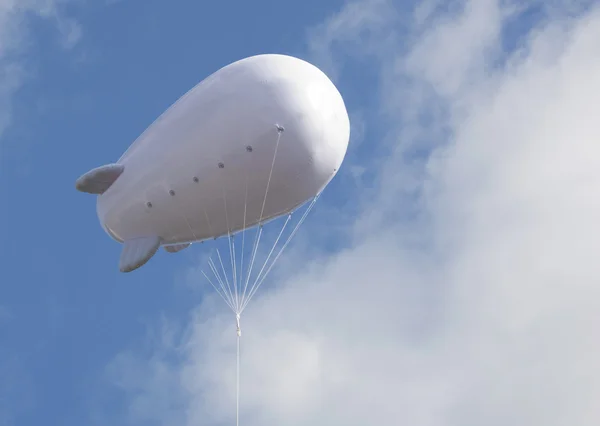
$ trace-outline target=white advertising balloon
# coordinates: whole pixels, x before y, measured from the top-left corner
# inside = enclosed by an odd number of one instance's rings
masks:
[[[347,150],[350,133],[349,117],[341,95],[329,78],[315,66],[303,60],[285,55],[265,54],[243,59],[226,66],[199,83],[162,114],[129,148],[116,163],[94,169],[79,178],[75,186],[81,191],[98,195],[97,212],[101,225],[112,238],[124,244],[120,267],[123,272],[134,270],[147,262],[161,245],[169,252],[179,251],[193,242],[229,235],[288,213],[319,194],[339,170]]]

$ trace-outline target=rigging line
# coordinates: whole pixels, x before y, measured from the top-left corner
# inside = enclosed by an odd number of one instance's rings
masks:
[[[227,297],[230,302],[230,297],[223,280],[220,275],[218,271],[217,267],[212,259],[213,258],[209,258],[209,266],[210,266],[213,273],[217,279],[220,285],[223,292]]]
[[[272,262],[267,270],[262,277],[260,281],[249,295],[242,308],[242,313],[260,286],[264,281],[271,270],[279,258],[302,224],[320,196],[320,192],[313,200],[308,207],[290,235],[288,237],[286,241]]]
[[[227,297],[227,304],[234,310],[232,302],[229,301],[232,300],[231,292],[227,290],[224,282],[220,275],[216,266],[211,258],[209,258],[209,265],[212,271],[220,285],[224,293]],[[209,233],[213,234],[212,228],[208,214],[205,208],[203,208],[203,211],[206,222],[209,229]],[[223,266],[220,255],[217,248],[217,253],[221,262],[221,266]],[[226,279],[228,274],[225,273],[223,268],[224,273]]]
[[[279,257],[280,257],[287,246],[291,241],[300,227],[303,223],[314,206],[318,198],[318,196],[313,199],[313,200],[304,213],[300,220],[295,227],[282,247],[261,279],[261,284],[265,279],[267,274],[269,273],[276,263]]]
[[[225,277],[225,281],[227,285],[228,290],[232,300],[233,302],[233,292],[229,283],[228,276],[225,270],[224,265],[224,264],[220,255],[220,253],[218,249],[216,249],[217,254],[220,262],[223,273]]]
[[[225,296],[223,294],[217,287],[213,282],[208,276],[203,269],[201,272],[204,276],[206,279],[211,285],[215,291],[223,300],[227,305],[228,306],[231,308],[230,304],[227,300]]]
[[[227,297],[227,299],[230,305],[233,306],[232,303],[230,294],[226,289],[226,288],[225,284],[218,271],[217,267],[212,259],[213,258],[209,258],[209,265],[213,273],[217,279],[220,285],[223,292]]]
[[[233,308],[230,304],[228,300],[226,298],[216,286],[204,271],[202,270],[201,272],[209,282],[211,284],[214,289],[220,296],[231,309],[233,310]]]
[[[245,235],[247,208],[248,183],[248,179],[246,179],[245,204],[244,202],[244,215],[242,233],[242,242],[241,253],[240,270],[239,285],[240,291],[242,290],[243,276],[243,271],[244,251]]]
[[[213,273],[217,276],[219,280],[225,294],[227,295],[228,299],[233,306],[233,302],[232,298],[231,293],[225,283],[225,281],[221,276],[220,271],[219,273],[218,268],[215,263],[211,257],[210,261],[212,264]]]
[[[216,268],[211,264],[213,260],[209,258],[209,265],[211,268],[213,273],[217,279],[221,287],[222,291],[220,291],[217,287],[204,271],[205,270],[201,270],[201,272],[209,282],[214,289],[230,308],[234,311],[234,309],[227,297],[222,281],[216,272]],[[185,213],[180,212],[189,230],[193,236],[195,242],[198,239]],[[206,219],[210,230],[210,223],[207,215],[204,209],[204,214]]]
[[[280,141],[282,132],[279,127],[277,129],[278,135],[277,139],[274,153],[271,167],[268,178],[265,194],[263,201],[259,222],[262,222],[262,219],[266,202],[267,196],[269,189],[275,162]]]
[[[210,268],[217,280],[223,292],[228,298],[228,293],[225,288],[224,284],[218,272],[213,260],[209,257],[208,263]]]
[[[248,273],[246,279],[246,281],[243,292],[245,293],[248,286],[256,255],[261,236],[262,234],[263,226],[262,224],[258,226],[257,230],[257,234],[255,238],[255,242],[253,247],[252,256],[249,264]]]
[[[234,313],[236,309],[235,309],[232,303],[230,294],[226,290],[222,279],[213,260],[209,257],[209,266],[212,272],[216,278],[219,284],[222,291],[220,291],[217,287],[207,275],[204,271],[201,271],[208,281],[215,290],[223,299],[227,305]],[[212,228],[206,209],[203,209],[204,216],[210,232],[212,235]],[[195,240],[197,240],[197,237],[184,213],[183,215],[184,219],[187,225]]]
[[[232,271],[233,289],[234,293],[235,307],[239,306],[238,294],[237,289],[236,281],[235,256],[234,248],[232,248],[232,238],[231,229],[229,225],[227,203],[226,190],[227,189],[223,188],[223,197],[225,214],[226,224],[228,235],[228,244],[231,263]],[[221,178],[221,183],[223,180]]]
[[[256,254],[260,240],[262,232],[263,226],[259,223],[257,227],[257,228],[251,253],[251,257],[250,261],[248,265],[248,270],[244,287],[245,288],[247,287],[250,279],[253,266]]]
[[[225,297],[228,306],[232,306],[231,302],[221,278],[217,272],[216,266],[212,260],[212,258],[209,258],[209,267],[210,267],[220,286],[222,293]]]
[[[275,162],[277,155],[279,145],[283,128],[277,125],[277,131],[278,133],[274,153],[265,191],[265,197],[264,195],[261,211],[259,218],[259,228],[257,232],[257,238],[255,239],[255,243],[247,277],[246,276],[245,290],[249,283],[250,278],[252,270],[255,260],[256,254],[262,233],[262,220],[263,216],[271,180]]]
[[[229,213],[227,207],[227,196],[226,185],[223,185],[223,175],[221,172],[221,186],[223,190],[223,204],[225,208],[225,224],[227,227],[227,242],[229,249],[229,257],[231,261],[231,269],[233,272],[232,278],[233,282],[233,292],[235,303],[236,308],[239,304],[237,290],[235,268],[235,253],[231,246],[231,229],[229,226]],[[218,165],[221,167],[222,163]]]
[[[273,244],[269,253],[262,267],[252,285],[248,294],[252,293],[253,289],[260,277],[272,255],[278,243],[292,216],[291,212],[287,217],[285,222],[280,231],[278,236]],[[246,294],[245,288],[242,297],[242,305],[245,300]]]
[[[244,214],[242,232],[242,245],[240,259],[241,257],[240,263],[239,286],[241,292],[244,280],[244,268],[243,270],[244,261],[245,234],[246,228],[247,217],[248,185],[249,181],[248,168],[246,168],[245,190],[244,207]],[[249,154],[254,150],[250,145],[246,146],[246,150]],[[252,158],[249,162],[252,163]]]
[[[209,265],[213,273],[217,279],[222,289],[224,294],[230,299],[230,292],[226,288],[225,284],[219,273],[217,268],[213,260],[209,256]],[[212,228],[209,217],[207,213],[205,208],[203,208],[203,212],[211,235],[213,234]],[[217,253],[219,256],[220,261],[220,255],[217,248]],[[225,274],[225,278],[227,278],[227,274]],[[223,265],[222,262],[221,260],[221,265]]]
[[[231,235],[229,239],[230,241],[231,251],[233,254],[232,260],[233,270],[233,275],[232,280],[235,291],[236,303],[236,313],[239,309],[240,305],[239,293],[237,283],[236,267],[237,263],[236,260],[235,239],[235,235]]]
[[[222,286],[222,281],[219,276],[215,273],[217,269],[212,265],[208,265],[213,269],[212,271],[220,285],[223,292],[218,289],[217,287],[204,271],[205,270],[201,270],[201,272],[209,282],[214,289],[230,308],[234,311],[235,310],[231,303],[228,299],[226,293],[222,293],[225,291],[223,284]],[[184,220],[195,241],[198,239],[185,213],[181,212],[180,213]],[[210,229],[210,222],[208,221],[208,217],[204,209],[204,213],[208,223]],[[209,262],[212,262],[212,259],[209,259]]]

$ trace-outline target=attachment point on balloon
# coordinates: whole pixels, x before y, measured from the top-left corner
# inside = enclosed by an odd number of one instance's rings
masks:
[[[222,169],[226,166],[223,165],[225,164],[221,162],[219,164],[218,162],[218,167]]]
[[[199,182],[199,178],[195,176],[194,175],[193,180],[196,184],[197,183]]]
[[[147,207],[150,208],[152,207],[152,203],[148,201],[146,204]]]
[[[246,145],[246,151],[248,152],[252,152],[253,150],[252,146],[248,145],[247,147]]]
[[[175,195],[175,191],[171,189],[170,191],[169,189],[169,193],[172,197],[173,196]]]
[[[286,129],[282,126],[278,124],[275,125],[275,126],[278,132],[279,133],[283,133],[285,130]]]

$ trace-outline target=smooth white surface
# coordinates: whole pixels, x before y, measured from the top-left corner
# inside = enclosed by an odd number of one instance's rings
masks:
[[[346,153],[350,131],[349,118],[341,95],[326,75],[316,67],[300,59],[282,55],[259,55],[235,62],[221,69],[194,87],[154,122],[132,145],[117,163],[124,165],[125,171],[106,192],[98,197],[97,212],[104,229],[117,241],[155,235],[160,237],[163,244],[173,244],[215,238],[258,223],[278,135],[277,124],[283,127],[262,220],[287,213],[322,191],[339,169]]]

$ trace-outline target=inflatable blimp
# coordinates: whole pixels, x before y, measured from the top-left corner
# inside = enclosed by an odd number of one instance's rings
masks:
[[[277,54],[264,54],[243,59],[222,68],[199,83],[168,109],[136,139],[117,162],[96,168],[82,175],[75,183],[79,191],[97,195],[97,215],[104,230],[115,240],[123,244],[119,267],[122,272],[129,272],[145,264],[162,245],[169,252],[177,252],[196,242],[226,236],[264,223],[294,210],[320,193],[336,174],[346,154],[350,135],[350,122],[342,96],[327,76],[315,66],[301,59]]]

